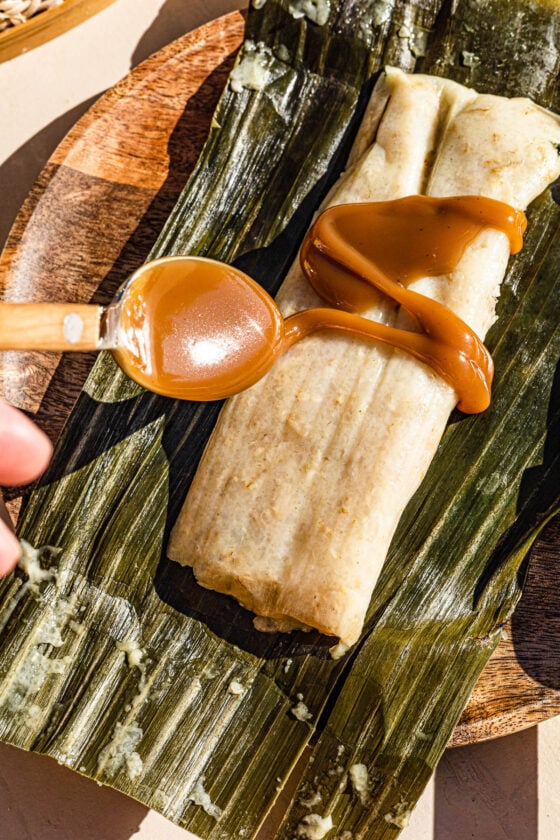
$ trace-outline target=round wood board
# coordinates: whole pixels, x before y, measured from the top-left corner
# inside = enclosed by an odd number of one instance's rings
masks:
[[[105,95],[85,114],[59,146],[38,179],[17,218],[0,261],[0,291],[7,300],[67,300],[107,303],[120,284],[146,257],[196,161],[207,134],[214,109],[243,36],[244,18],[237,12],[214,21],[176,41],[145,62]],[[514,732],[560,712],[560,601],[559,590],[560,521],[548,526],[533,553],[523,598],[476,687],[451,740],[451,745],[465,744]],[[53,440],[57,438],[94,359],[91,354],[69,354],[63,358],[35,353],[4,353],[0,373],[0,386],[3,397],[34,415]]]
[[[0,32],[0,62],[11,59],[36,47],[67,31],[108,6],[116,0],[65,0],[61,5],[36,14],[23,23],[8,28]]]

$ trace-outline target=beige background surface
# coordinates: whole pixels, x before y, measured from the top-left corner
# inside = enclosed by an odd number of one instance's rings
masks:
[[[155,50],[206,21],[244,5],[242,0],[121,0],[86,23],[31,52],[0,65],[0,244],[4,241],[12,221],[31,184],[60,139],[97,96]],[[532,729],[503,739],[447,752],[401,838],[409,840],[560,840],[560,719],[555,719]],[[187,840],[194,837],[136,802],[73,773],[49,759],[0,745],[0,840],[148,840]]]

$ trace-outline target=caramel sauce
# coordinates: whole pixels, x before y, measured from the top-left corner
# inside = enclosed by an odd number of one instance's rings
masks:
[[[286,321],[286,341],[292,342],[318,329],[337,328],[369,336],[407,351],[436,370],[458,392],[460,409],[468,413],[482,412],[489,405],[493,370],[492,359],[477,334],[446,306],[404,287],[422,277],[449,274],[455,269],[466,248],[484,228],[490,227],[502,231],[509,239],[511,253],[517,253],[522,247],[526,221],[524,213],[495,200],[479,196],[441,198],[411,196],[393,201],[342,205],[330,208],[318,217],[305,239],[300,256],[303,270],[319,295],[333,306],[360,312],[375,304],[379,291],[397,302],[416,318],[420,332],[402,330],[368,321],[366,326],[353,314],[340,312],[335,319],[331,310],[309,310],[293,316]]]
[[[118,346],[114,353],[117,362],[130,377],[148,389],[160,394],[181,399],[212,400],[232,395],[252,385],[266,373],[279,355],[283,328],[282,317],[274,302],[258,284],[232,266],[201,258],[188,259],[179,257],[156,260],[137,272],[125,289],[121,302]]]
[[[118,303],[118,332],[114,357],[126,373],[149,390],[171,397],[196,400],[214,400],[233,395],[257,382],[293,343],[318,330],[335,329],[387,343],[406,351],[432,367],[458,393],[460,409],[470,413],[481,411],[489,405],[493,367],[491,357],[479,338],[460,318],[444,305],[405,287],[418,278],[452,273],[466,248],[484,228],[493,227],[507,234],[512,254],[520,250],[526,223],[524,214],[500,202],[477,196],[438,199],[413,196],[394,201],[334,206],[320,215],[307,235],[301,250],[301,266],[314,288],[331,307],[309,309],[284,319],[272,298],[251,278],[229,265],[198,257],[170,257],[148,263],[132,276]],[[393,299],[414,317],[419,331],[392,328],[357,315],[375,303],[380,293]]]

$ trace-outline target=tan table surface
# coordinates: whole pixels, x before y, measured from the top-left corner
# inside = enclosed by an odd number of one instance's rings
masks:
[[[35,50],[0,65],[0,244],[3,242],[20,205],[39,171],[61,138],[95,98],[155,50],[206,21],[244,5],[243,0],[120,0],[89,21]],[[401,837],[405,840],[554,840],[560,839],[560,717],[521,733],[487,743],[448,751]],[[162,840],[188,840],[191,835],[133,800],[81,777],[43,756],[31,755],[0,744],[0,840]]]

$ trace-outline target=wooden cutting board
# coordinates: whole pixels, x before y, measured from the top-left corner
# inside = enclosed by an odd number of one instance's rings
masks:
[[[190,33],[153,56],[102,97],[75,126],[55,152],[38,179],[17,218],[0,261],[0,291],[7,300],[108,302],[120,284],[146,257],[196,161],[207,134],[214,109],[243,36],[244,18],[235,12]],[[533,552],[523,598],[478,683],[450,744],[459,745],[514,732],[560,712],[560,520],[548,527]],[[4,353],[0,361],[0,387],[3,397],[32,414],[55,441],[95,358],[90,354],[69,354],[63,358],[34,353]],[[17,499],[13,499],[12,510],[17,512]]]

